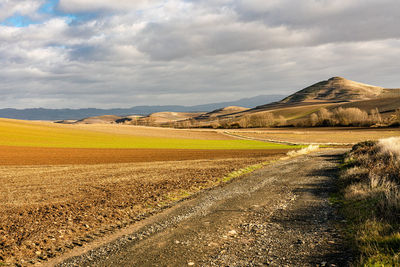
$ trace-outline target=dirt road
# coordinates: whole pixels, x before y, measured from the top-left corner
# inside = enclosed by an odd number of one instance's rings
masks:
[[[334,181],[336,177],[338,158],[345,151],[338,149],[332,149],[275,163],[223,186],[201,193],[189,200],[181,202],[172,208],[145,220],[130,229],[125,229],[116,240],[80,256],[67,259],[57,266],[269,266],[348,266],[352,254],[337,226],[343,221],[328,201],[330,193],[335,190]]]

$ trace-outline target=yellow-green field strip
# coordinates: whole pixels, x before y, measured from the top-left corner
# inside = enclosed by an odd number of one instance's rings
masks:
[[[203,140],[189,139],[149,137],[119,134],[103,133],[93,131],[77,129],[73,129],[66,127],[54,127],[50,125],[29,123],[23,121],[9,120],[0,120],[0,146],[15,146],[38,147],[77,148],[147,148],[170,149],[287,149],[296,148],[296,146],[258,141],[250,140]]]

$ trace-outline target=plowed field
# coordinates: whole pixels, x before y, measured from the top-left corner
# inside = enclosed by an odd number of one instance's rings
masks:
[[[154,212],[179,199],[205,188],[211,187],[221,183],[223,178],[231,172],[250,165],[267,161],[280,156],[279,154],[266,156],[261,154],[243,158],[229,159],[174,161],[166,162],[83,165],[45,166],[0,166],[0,263],[36,263],[61,254],[67,250],[91,241],[95,238],[143,218],[143,214]]]
[[[170,161],[175,161],[205,159],[244,158],[252,158],[265,157],[276,154],[289,152],[285,149],[251,150],[202,150],[180,149],[85,149],[63,148],[46,148],[24,147],[0,147],[0,165],[49,165],[78,164],[95,164],[118,163],[141,162]]]

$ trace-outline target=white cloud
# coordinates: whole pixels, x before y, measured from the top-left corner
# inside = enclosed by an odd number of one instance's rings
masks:
[[[110,0],[84,0],[86,1],[78,0],[59,0],[59,8],[66,12],[82,12],[105,11],[129,11],[148,8],[153,7],[163,2],[160,0],[120,0],[116,1]]]
[[[33,15],[39,7],[43,4],[44,0],[0,0],[0,20],[3,20],[14,15],[14,14],[25,15]]]
[[[254,0],[200,0],[128,1],[61,0],[58,9],[69,13],[80,12],[96,12],[87,18],[70,22],[68,18],[53,16],[43,23],[23,28],[0,26],[0,107],[12,106],[17,107],[113,107],[146,104],[194,104],[229,100],[261,94],[291,93],[314,82],[337,75],[367,83],[390,87],[399,87],[398,72],[400,65],[400,29],[398,23],[399,3],[394,0],[357,0],[353,1],[337,0],[272,0],[268,1]],[[2,1],[14,10],[19,2],[18,13],[33,16],[42,1]],[[17,11],[5,11],[0,7],[0,16],[6,17]]]

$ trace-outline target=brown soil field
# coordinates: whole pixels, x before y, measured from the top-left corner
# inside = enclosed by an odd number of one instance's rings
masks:
[[[227,131],[241,136],[246,137],[268,140],[284,141],[294,143],[327,143],[325,144],[334,143],[347,143],[345,144],[356,143],[368,140],[376,140],[396,136],[400,136],[400,128],[385,129],[367,128],[312,128],[280,129],[264,129],[250,130],[248,129]]]
[[[160,162],[84,165],[34,166],[0,166],[0,250],[0,264],[8,263],[25,265],[37,263],[59,255],[72,248],[90,242],[98,237],[138,221],[152,213],[167,207],[178,200],[200,190],[221,184],[225,176],[234,171],[253,164],[264,162],[281,157],[283,151],[274,153],[250,155],[242,154],[243,158],[214,159]]]
[[[244,158],[265,157],[276,154],[285,153],[289,150],[283,149],[253,150],[201,150],[179,149],[106,149],[64,148],[47,148],[25,147],[18,147],[0,146],[0,165],[50,165],[81,164],[95,164],[118,163],[146,162],[169,161],[175,161],[205,159]]]

